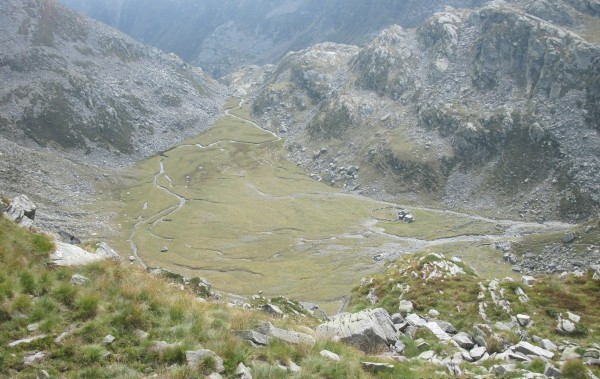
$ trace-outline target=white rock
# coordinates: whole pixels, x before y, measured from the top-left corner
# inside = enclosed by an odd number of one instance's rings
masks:
[[[224,372],[223,359],[215,353],[210,350],[205,349],[201,349],[196,351],[186,351],[186,360],[189,366],[193,368],[197,367],[202,363],[205,358],[210,358],[214,361],[215,365],[214,370],[219,373]]]
[[[449,335],[444,331],[441,329],[439,325],[435,322],[429,322],[425,324],[425,327],[431,331],[440,341],[447,341],[451,339],[450,335]]]
[[[575,323],[579,323],[581,319],[581,317],[580,316],[570,312],[567,312],[568,319],[573,322]]]
[[[336,362],[340,362],[341,360],[340,356],[330,351],[326,350],[322,350],[320,353],[320,355],[326,358]]]
[[[535,283],[535,278],[531,276],[524,276],[522,277],[523,283],[524,285],[529,286],[533,286],[534,281]]]
[[[410,314],[406,317],[406,321],[411,325],[417,327],[422,327],[426,325],[427,321],[423,318],[419,316],[416,314]]]
[[[117,339],[115,337],[111,335],[106,335],[108,336],[105,336],[102,342],[102,343],[106,345],[111,344]]]

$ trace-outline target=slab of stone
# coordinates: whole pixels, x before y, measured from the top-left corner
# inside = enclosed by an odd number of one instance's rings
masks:
[[[390,364],[373,362],[361,362],[361,366],[367,371],[375,373],[381,372],[390,371],[394,370],[394,365]]]
[[[354,346],[365,352],[370,352],[387,349],[398,340],[397,331],[388,312],[381,308],[376,309],[367,310],[352,314],[347,313],[332,317],[330,321],[324,323],[317,327],[316,331],[324,337],[333,338],[338,338],[339,340]]]
[[[304,333],[286,330],[275,327],[270,323],[267,322],[260,325],[256,328],[256,331],[267,336],[273,337],[280,340],[293,344],[301,344],[314,345],[316,341],[312,336]]]
[[[418,357],[418,358],[424,360],[428,360],[432,359],[435,355],[435,351],[431,350],[421,353]]]
[[[265,312],[277,317],[283,317],[284,313],[277,305],[271,304],[264,304],[262,308]]]
[[[464,332],[461,332],[452,337],[452,338],[461,348],[468,349],[468,350],[472,349],[475,345],[475,343],[472,338],[469,334]]]
[[[60,242],[55,242],[56,247],[56,251],[50,255],[50,263],[59,266],[78,266],[85,265],[104,260],[106,258],[100,255],[91,253],[77,246]]]
[[[473,360],[473,361],[477,361],[481,359],[486,353],[486,348],[481,346],[479,346],[472,348],[469,352],[469,354]]]
[[[244,330],[242,331],[235,331],[234,334],[244,340],[249,341],[257,345],[260,345],[264,346],[268,345],[269,341],[269,337],[265,335],[252,330]]]
[[[410,314],[406,316],[407,323],[408,321],[410,325],[417,327],[424,327],[427,323],[427,321],[423,318],[416,314]]]
[[[520,341],[514,348],[515,351],[520,352],[527,355],[532,355],[542,357],[547,359],[551,359],[554,357],[555,353],[534,345],[530,343],[525,341]]]
[[[425,328],[429,329],[440,341],[447,341],[451,339],[450,335],[441,329],[439,325],[435,322],[428,322],[425,324]]]

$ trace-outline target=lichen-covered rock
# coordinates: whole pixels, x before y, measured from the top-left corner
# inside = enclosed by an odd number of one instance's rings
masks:
[[[398,339],[394,325],[388,312],[383,309],[379,308],[372,310],[367,310],[352,314],[347,313],[333,317],[330,321],[323,324],[317,327],[317,332],[328,338],[338,337],[341,340],[366,352],[371,352],[379,350],[384,350],[395,343]]]

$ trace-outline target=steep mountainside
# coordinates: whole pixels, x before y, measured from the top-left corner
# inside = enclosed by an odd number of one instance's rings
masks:
[[[600,138],[598,124],[598,69],[600,48],[593,42],[595,22],[578,22],[592,16],[580,13],[581,4],[567,1],[551,2],[540,0],[511,3],[495,1],[478,10],[452,10],[434,15],[415,30],[392,26],[363,48],[327,43],[289,54],[276,66],[243,69],[229,78],[235,86],[245,86],[243,92],[255,92],[254,112],[273,128],[285,135],[290,155],[324,181],[375,196],[428,201],[457,208],[486,209],[539,220],[548,218],[581,219],[594,214],[600,200]],[[556,20],[568,25],[570,16],[574,24],[569,28],[550,22]]]
[[[174,52],[187,61],[201,66],[218,76],[227,73],[243,64],[263,64],[272,62],[291,50],[299,50],[317,42],[328,41],[347,43],[366,42],[365,34],[376,33],[386,26],[396,23],[411,28],[435,12],[443,10],[446,5],[458,7],[469,7],[483,3],[483,0],[396,0],[375,2],[367,0],[244,0],[166,0],[149,2],[144,0],[61,0],[66,4],[127,33],[139,40],[169,52]]]
[[[0,3],[0,126],[0,187],[7,196],[24,191],[43,204],[67,202],[90,190],[85,175],[99,176],[100,172],[92,167],[81,166],[82,160],[92,165],[117,165],[148,156],[171,146],[177,141],[208,128],[219,112],[226,90],[199,69],[188,65],[172,54],[167,55],[154,48],[149,48],[102,24],[84,17],[52,0],[7,0]]]

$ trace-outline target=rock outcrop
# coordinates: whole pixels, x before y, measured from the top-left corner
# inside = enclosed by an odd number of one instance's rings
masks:
[[[600,136],[597,132],[599,47],[593,40],[564,27],[580,16],[581,9],[566,1],[538,1],[521,2],[493,1],[476,10],[450,9],[433,15],[414,31],[391,25],[363,47],[331,44],[322,44],[286,55],[280,64],[253,70],[247,78],[243,70],[228,77],[254,97],[253,111],[266,125],[285,126],[286,145],[290,157],[309,170],[314,178],[338,187],[375,196],[384,196],[438,197],[445,206],[503,209],[511,214],[537,221],[553,218],[580,220],[593,216],[600,203],[599,160]],[[361,170],[349,176],[347,169],[353,165]]]
[[[398,338],[396,329],[388,312],[383,309],[379,308],[380,309],[368,310],[353,314],[346,313],[334,316],[331,320],[318,326],[316,331],[322,335],[329,338],[336,338],[358,348],[363,351],[371,353],[387,349],[390,345],[394,345]]]

